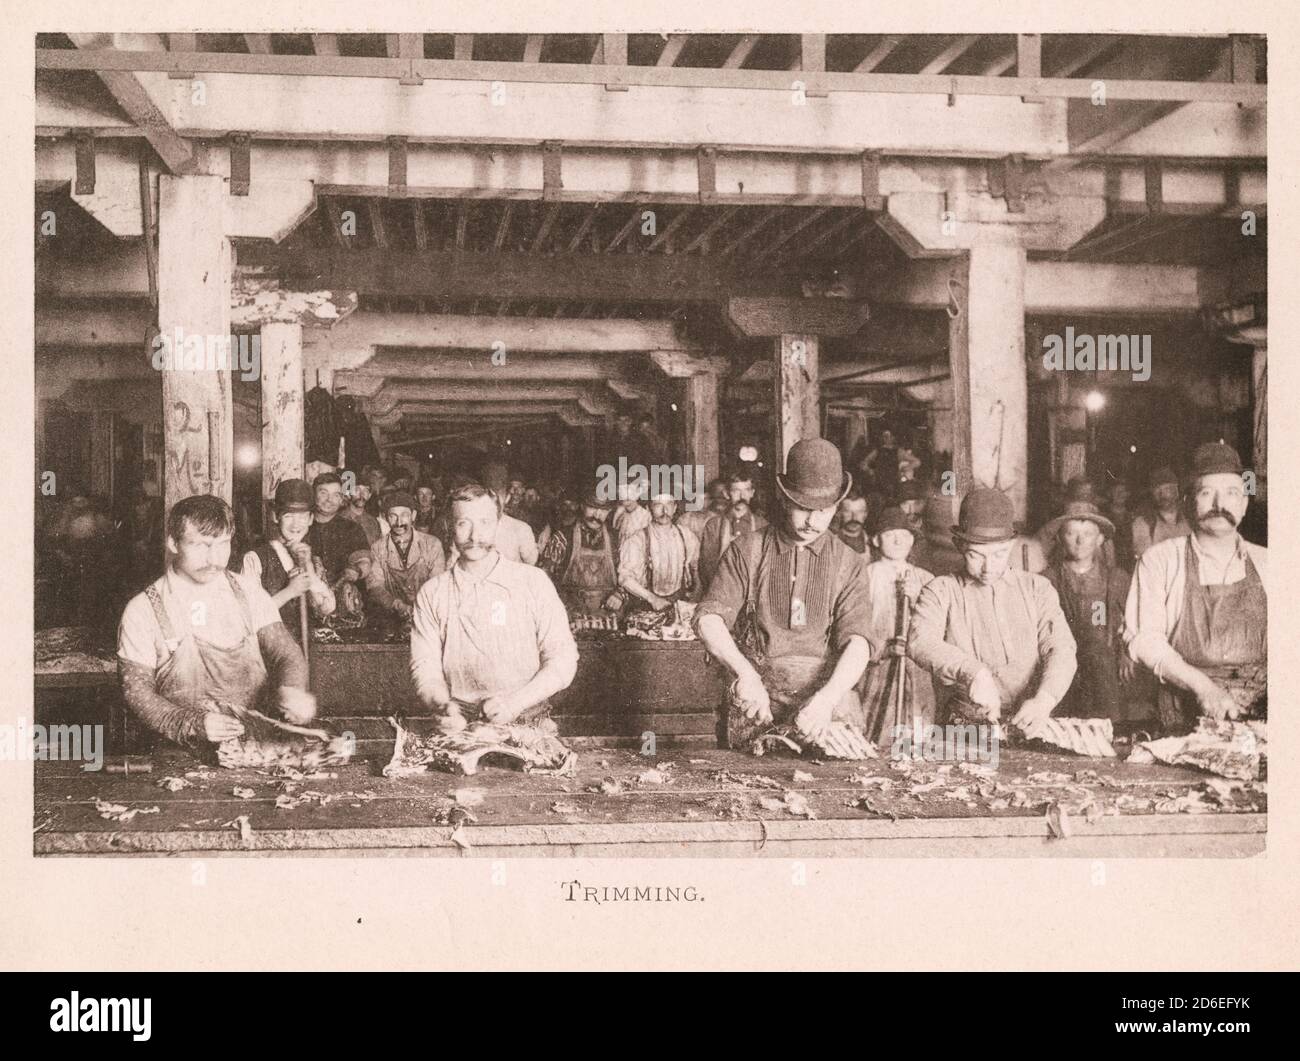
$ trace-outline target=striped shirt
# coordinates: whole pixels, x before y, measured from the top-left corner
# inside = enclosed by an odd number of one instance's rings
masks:
[[[828,531],[809,545],[799,545],[776,528],[769,527],[757,532],[760,558],[755,580],[755,616],[765,653],[770,657],[798,656],[824,658],[831,650],[842,651],[851,636],[859,636],[872,643],[870,602],[862,557]],[[744,608],[749,591],[754,535],[746,532],[729,546],[696,614],[696,628],[704,615],[720,615],[731,629]]]

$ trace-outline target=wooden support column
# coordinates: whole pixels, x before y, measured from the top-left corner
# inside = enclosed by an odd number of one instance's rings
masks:
[[[1251,466],[1256,476],[1259,497],[1266,499],[1268,453],[1267,442],[1267,345],[1262,343],[1254,346],[1252,372],[1254,409],[1253,418]]]
[[[260,332],[262,442],[262,497],[270,499],[279,484],[287,479],[303,477],[304,471],[304,374],[301,323],[263,323]]]
[[[207,349],[230,335],[231,279],[230,245],[224,231],[226,193],[223,179],[216,176],[169,176],[160,176],[159,244],[159,329],[172,345],[178,332],[185,342],[162,371],[164,449],[163,500],[167,510],[186,496],[207,493],[232,501],[233,431],[229,361],[224,369],[207,362]],[[201,367],[186,367],[186,356],[193,356]],[[195,350],[201,341],[204,352]]]
[[[773,341],[776,363],[774,375],[774,405],[776,424],[775,452],[780,454],[780,466],[783,470],[785,458],[793,444],[803,438],[820,437],[820,396],[818,362],[818,336],[805,334],[782,334]]]
[[[106,499],[111,498],[113,478],[113,413],[105,410],[96,410],[91,414],[90,425],[90,479],[89,488],[94,495]]]
[[[686,432],[688,449],[687,463],[703,467],[704,483],[720,475],[720,453],[718,399],[718,375],[710,372],[691,376],[686,381]]]
[[[1025,360],[1024,315],[1026,252],[1021,246],[1004,244],[976,244],[954,267],[956,315],[950,318],[950,362],[954,393],[954,468],[959,493],[963,495],[975,484],[995,486],[1009,493],[1014,503],[1017,519],[1025,519],[1027,502],[1028,396]]]

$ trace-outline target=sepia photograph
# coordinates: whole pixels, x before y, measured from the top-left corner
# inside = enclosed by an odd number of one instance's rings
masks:
[[[46,32],[35,35],[35,685],[32,733],[9,736],[33,757],[35,855],[368,854],[515,856],[1038,856],[1243,857],[1264,851],[1267,832],[1267,39],[1259,34]]]
[[[20,200],[3,244],[11,348],[0,475],[33,483],[0,529],[0,969],[18,970],[40,1033],[107,1032],[125,1041],[184,1042],[195,978],[250,974],[475,971],[872,971],[884,1005],[903,1014],[926,986],[898,973],[1003,973],[995,995],[1089,1040],[1154,1032],[1211,1036],[1264,1030],[1285,1006],[1256,973],[1300,968],[1297,720],[1267,712],[1297,681],[1284,579],[1300,565],[1293,542],[1296,358],[1278,360],[1270,454],[1268,288],[1298,275],[1287,195],[1299,166],[1300,26],[1280,0],[983,4],[914,0],[903,10],[825,0],[796,5],[587,2],[305,4],[261,9],[240,0],[125,0],[110,11],[50,0],[10,17],[0,177]],[[394,977],[383,991],[391,1012],[427,1006],[427,981]],[[1294,345],[1300,311],[1274,298],[1275,347]]]

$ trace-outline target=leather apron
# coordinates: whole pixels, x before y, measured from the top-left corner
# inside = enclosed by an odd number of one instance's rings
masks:
[[[617,572],[611,537],[607,527],[602,526],[602,541],[600,546],[590,550],[584,547],[582,526],[575,522],[570,549],[570,558],[561,581],[563,598],[567,604],[588,614],[600,614],[604,602],[617,588]]]
[[[1061,589],[1058,594],[1062,609],[1076,642],[1077,670],[1070,688],[1054,713],[1064,717],[1099,717],[1120,720],[1123,716],[1119,674],[1120,649],[1112,622],[1096,624],[1093,619],[1098,602],[1102,605],[1102,616],[1110,606],[1107,597],[1112,569],[1099,558],[1092,570],[1083,576],[1077,575],[1062,563],[1058,567]]]
[[[156,669],[156,691],[165,698],[194,712],[217,711],[219,702],[231,702],[245,708],[260,708],[259,701],[266,688],[268,676],[252,621],[251,611],[242,588],[232,573],[226,570],[225,576],[235,597],[244,624],[244,636],[236,645],[227,648],[210,644],[198,638],[191,626],[178,638],[156,586],[152,585],[145,591],[171,653]]]
[[[1263,583],[1248,554],[1244,552],[1245,577],[1235,583],[1203,586],[1200,582],[1198,557],[1188,537],[1186,547],[1184,604],[1170,642],[1186,663],[1199,669],[1228,692],[1249,717],[1267,717],[1267,599]],[[1160,720],[1167,733],[1180,734],[1194,730],[1200,711],[1195,695],[1166,683],[1159,689],[1158,706]]]

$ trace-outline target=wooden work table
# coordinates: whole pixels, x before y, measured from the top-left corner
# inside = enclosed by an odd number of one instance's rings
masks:
[[[569,780],[488,767],[472,777],[433,773],[391,780],[379,774],[386,755],[327,770],[337,776],[300,781],[294,795],[318,793],[290,810],[275,807],[284,784],[263,771],[202,768],[178,748],[157,751],[149,774],[84,773],[71,763],[36,762],[34,851],[38,855],[130,854],[183,856],[229,854],[544,856],[894,856],[1241,857],[1264,851],[1265,798],[1258,790],[1213,813],[1152,813],[1154,802],[1204,790],[1209,775],[1190,770],[1003,749],[995,779],[924,763],[914,766],[911,780],[885,762],[824,763],[685,745],[648,758],[629,748],[593,747],[578,739],[579,773]],[[1100,814],[1068,813],[1064,836],[1054,836],[1045,812],[1053,802],[1076,807],[1092,798]],[[96,800],[150,811],[123,823],[101,818]],[[477,789],[482,801],[466,808],[477,820],[458,824],[452,791]],[[991,810],[978,785],[1003,794],[1023,793],[1023,805]],[[787,790],[805,799],[811,820],[770,801],[785,801]],[[164,777],[190,774],[190,786],[174,793],[158,785]],[[245,840],[233,821],[246,815],[252,831]],[[665,781],[641,778],[653,766]],[[252,789],[253,798],[239,798],[234,788]],[[1070,780],[1037,778],[1054,773]],[[890,781],[883,791],[873,777]]]

